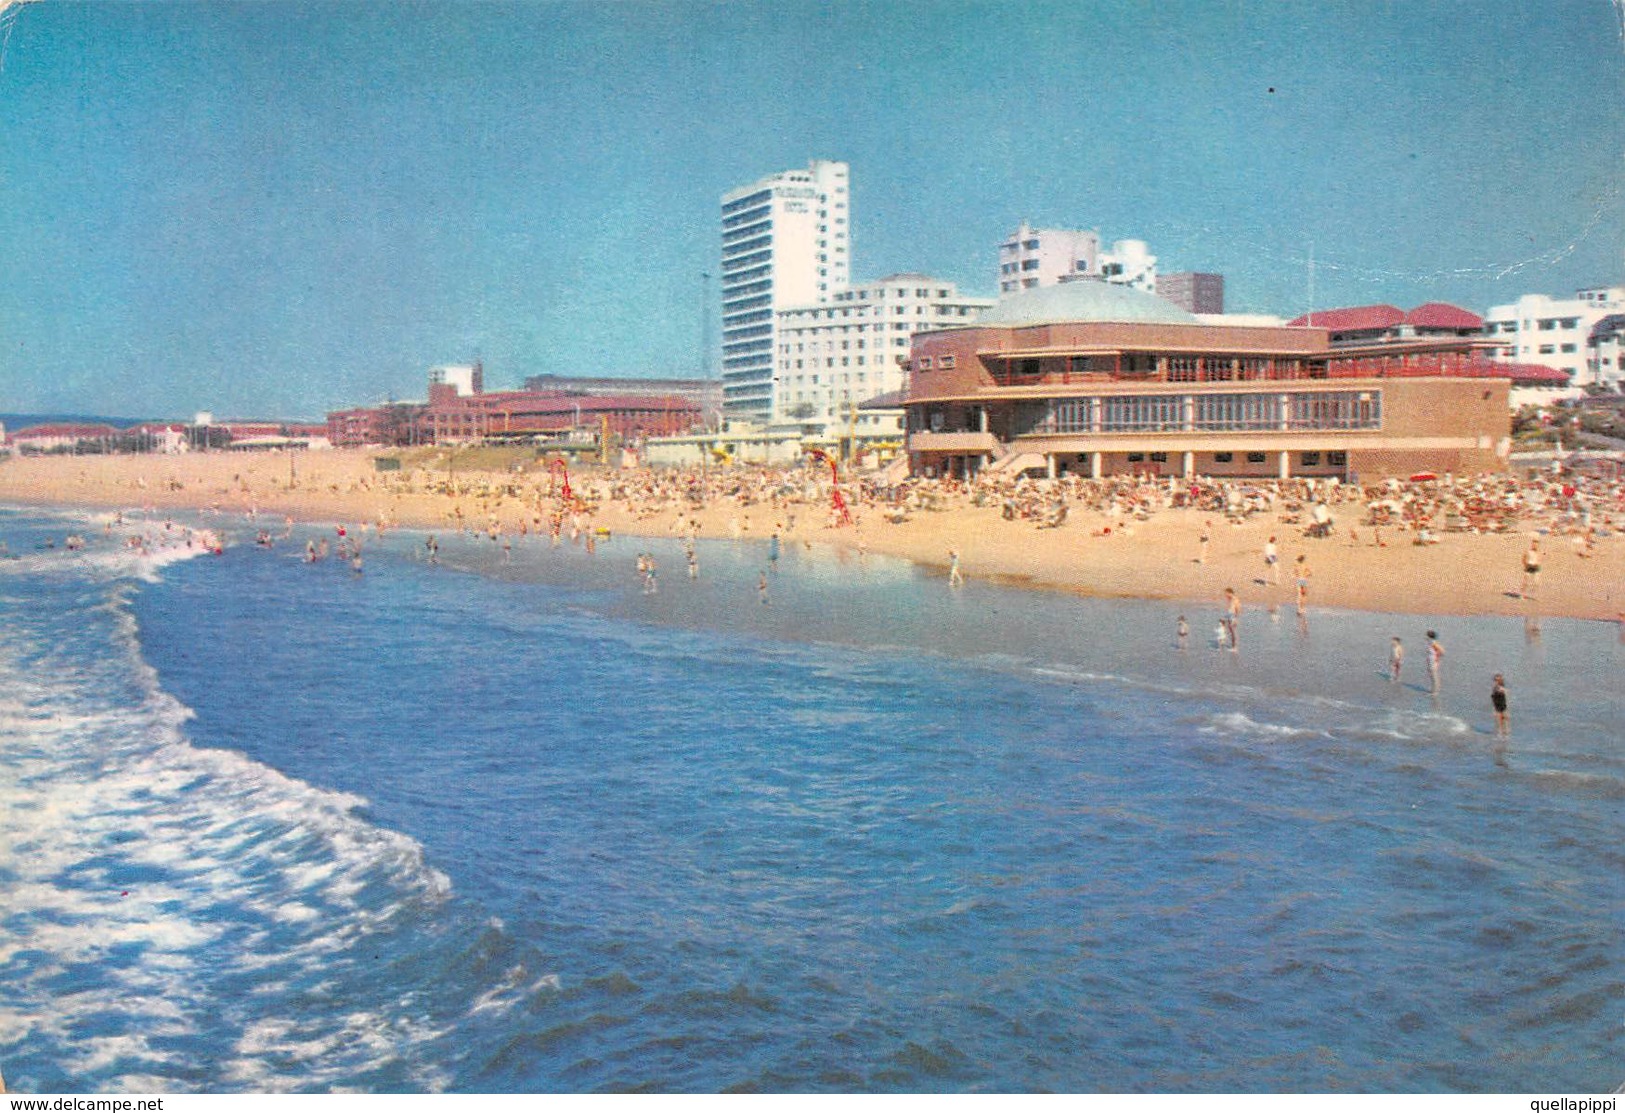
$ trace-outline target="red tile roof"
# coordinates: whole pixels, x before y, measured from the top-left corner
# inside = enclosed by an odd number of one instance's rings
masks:
[[[1496,374],[1502,374],[1511,379],[1514,385],[1566,385],[1569,381],[1569,372],[1539,364],[1517,363],[1496,363]]]
[[[10,435],[11,441],[22,440],[71,437],[85,439],[119,436],[121,430],[110,425],[98,424],[47,423],[32,426],[17,430]]]
[[[1447,303],[1429,302],[1415,308],[1404,316],[1405,322],[1419,328],[1451,329],[1456,330],[1478,330],[1482,328],[1483,318],[1467,310]]]
[[[1327,329],[1332,332],[1379,330],[1396,326],[1406,321],[1406,314],[1394,305],[1377,305],[1316,311],[1296,318],[1288,323],[1288,327],[1304,327],[1309,326]]]

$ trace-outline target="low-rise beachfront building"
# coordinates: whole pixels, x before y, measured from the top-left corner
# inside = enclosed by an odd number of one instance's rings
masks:
[[[392,403],[381,407],[361,407],[327,413],[327,438],[335,447],[357,447],[365,445],[403,446],[415,443],[416,419],[425,406],[421,403]]]
[[[548,373],[526,377],[523,382],[523,389],[536,393],[592,396],[615,395],[675,395],[695,401],[706,424],[715,425],[720,419],[724,402],[721,379],[600,376],[565,376]]]
[[[123,430],[108,424],[63,422],[65,423],[42,423],[17,430],[10,435],[9,444],[20,454],[95,452],[99,453],[115,451],[123,435]]]
[[[170,422],[142,423],[126,431],[150,446],[150,451],[166,454],[179,454],[188,451],[190,447],[186,428],[183,424]]]
[[[1327,328],[1231,324],[1201,319],[1156,296],[1108,283],[1076,281],[1010,294],[973,325],[921,333],[913,341],[907,403],[910,460],[914,474],[967,476],[985,469],[1099,476],[1128,473],[1192,476],[1341,477],[1504,470],[1511,445],[1507,374],[1473,350],[1473,339],[1440,336],[1332,348]]]
[[[1483,330],[1483,319],[1470,311],[1448,303],[1429,302],[1408,311],[1386,304],[1316,310],[1287,322],[1290,327],[1313,327],[1327,330],[1329,342],[1334,349],[1380,342],[1396,342],[1445,339],[1450,341],[1478,339]],[[1493,346],[1486,342],[1480,346],[1486,349]]]
[[[575,395],[545,394],[529,391],[506,391],[461,395],[447,385],[431,384],[429,402],[416,419],[418,443],[442,443],[563,436],[577,430],[606,431],[625,440],[690,432],[703,421],[697,402],[677,395]]]

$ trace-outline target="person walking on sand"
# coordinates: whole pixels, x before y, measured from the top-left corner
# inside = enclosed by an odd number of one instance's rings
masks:
[[[1391,683],[1398,683],[1400,679],[1405,650],[1402,641],[1398,636],[1393,636],[1391,643],[1389,662]]]
[[[1541,565],[1541,557],[1538,538],[1532,538],[1528,548],[1523,556],[1523,575],[1521,595],[1526,598],[1533,598],[1532,589],[1537,586]]]
[[[960,558],[957,550],[950,549],[949,554],[950,561],[949,576],[949,586],[957,588],[964,585],[964,577],[960,568]]]
[[[1510,733],[1509,721],[1508,696],[1503,674],[1495,674],[1492,685],[1491,701],[1496,723],[1496,737],[1503,739],[1508,738]]]
[[[1272,585],[1278,584],[1278,553],[1275,535],[1271,534],[1266,543],[1263,551],[1268,581]]]
[[[1211,521],[1204,521],[1199,539],[1199,554],[1195,561],[1198,564],[1204,564],[1206,559],[1210,539]]]
[[[1437,639],[1437,633],[1429,629],[1427,636],[1428,669],[1430,682],[1430,692],[1435,695],[1439,693],[1441,685],[1440,674],[1444,649]]]

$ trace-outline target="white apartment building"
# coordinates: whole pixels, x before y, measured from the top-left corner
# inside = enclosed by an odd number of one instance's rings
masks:
[[[1156,293],[1156,257],[1150,253],[1144,240],[1119,240],[1103,251],[1099,233],[1091,230],[1034,229],[1024,222],[1000,245],[999,290],[1003,294],[1081,279],[1100,279]]]
[[[838,292],[829,301],[790,307],[779,312],[776,393],[779,400],[777,419],[824,425],[826,435],[837,435],[851,425],[859,432],[881,432],[863,427],[884,419],[878,414],[856,414],[854,408],[877,396],[904,390],[912,336],[925,330],[969,325],[996,300],[960,295],[954,283],[906,272]],[[902,412],[900,404],[885,417],[900,423]],[[883,432],[900,433],[900,424]]]
[[[813,160],[807,169],[783,171],[725,193],[721,202],[721,370],[724,418],[766,423],[776,416],[774,385],[779,311],[787,307],[827,302],[850,285],[850,171],[846,162]]]
[[[1593,344],[1593,332],[1604,319],[1625,312],[1625,286],[1582,289],[1571,299],[1556,299],[1540,294],[1527,294],[1511,304],[1492,307],[1485,316],[1484,333],[1500,342],[1488,351],[1492,360],[1538,364],[1568,372],[1572,386],[1598,385],[1617,388],[1622,378],[1619,343],[1600,333]]]
[[[1147,243],[1136,239],[1114,241],[1109,251],[1103,251],[1099,257],[1101,278],[1110,283],[1128,286],[1155,294],[1157,290],[1157,257],[1149,253]]]

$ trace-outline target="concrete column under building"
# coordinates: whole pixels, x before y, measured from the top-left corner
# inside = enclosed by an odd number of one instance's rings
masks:
[[[1046,453],[1045,457],[1047,478],[1054,479],[1057,475],[1057,470],[1056,457],[1054,453]]]
[[[1282,450],[1279,454],[1278,479],[1285,480],[1290,478],[1290,453]]]
[[[1183,475],[1186,479],[1195,477],[1195,453],[1192,451],[1186,451],[1183,455]]]
[[[1091,477],[1096,480],[1103,478],[1103,463],[1102,454],[1097,451],[1090,454],[1091,458]]]

